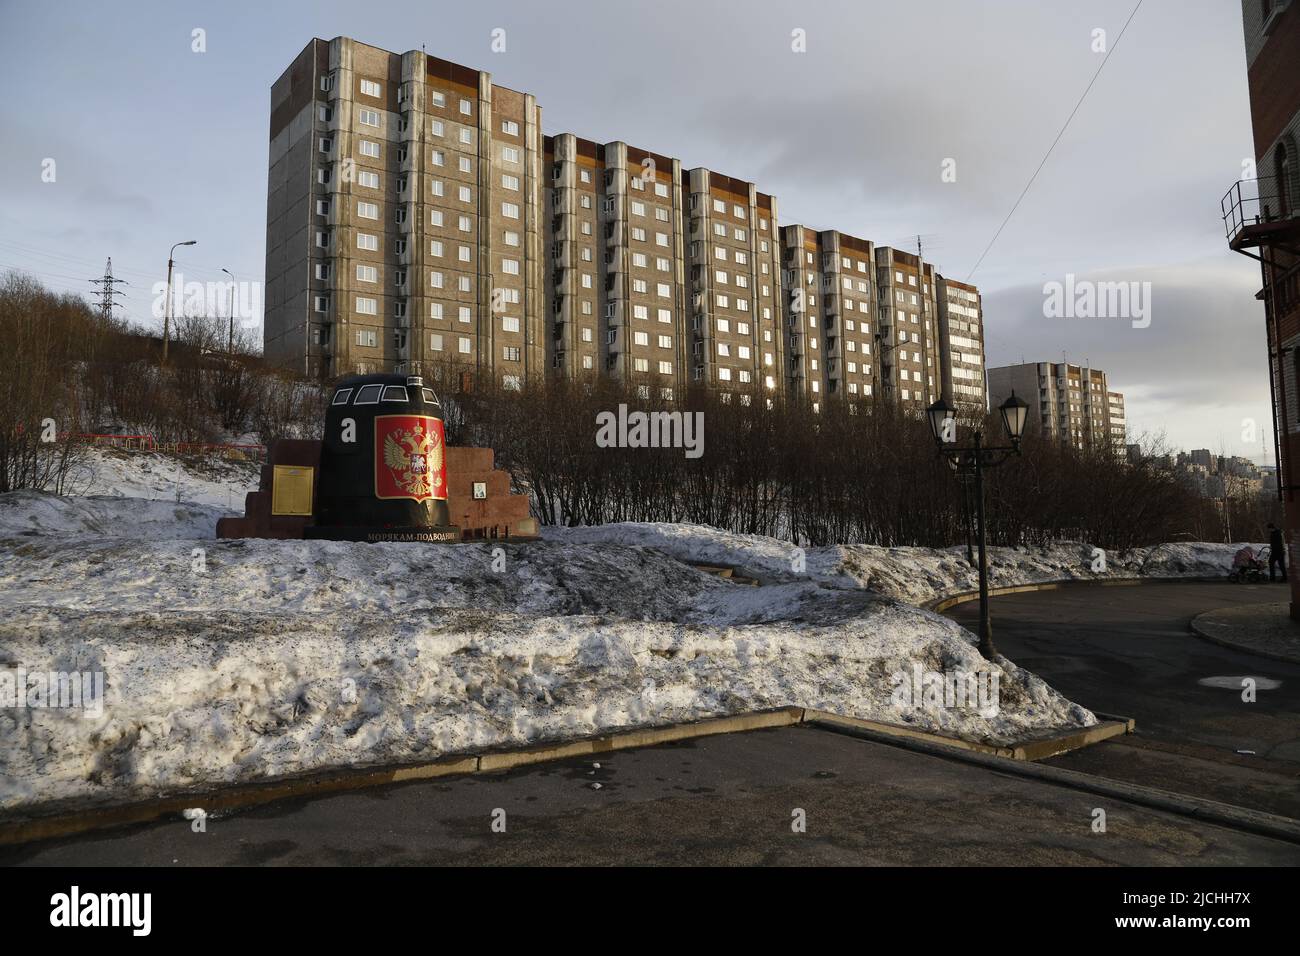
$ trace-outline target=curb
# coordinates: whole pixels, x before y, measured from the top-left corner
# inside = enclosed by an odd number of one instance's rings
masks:
[[[1067,731],[1008,745],[996,745],[944,736],[901,726],[840,715],[812,709],[805,709],[803,722],[830,730],[863,730],[901,740],[910,740],[1018,761],[1033,762],[1132,732],[1135,726],[1133,719],[1096,715],[1101,719],[1098,724],[1091,727]]]
[[[439,777],[504,771],[551,761],[686,740],[706,736],[805,724],[851,734],[860,732],[952,751],[966,751],[1016,762],[1035,761],[1133,731],[1133,720],[1102,715],[1104,723],[1005,746],[1000,746],[940,735],[907,727],[792,706],[657,727],[637,728],[625,731],[510,750],[494,750],[475,755],[459,755],[427,763],[394,767],[333,771],[282,779],[274,782],[241,785],[100,808],[59,812],[0,824],[0,846],[73,836],[94,830],[153,822],[198,806],[210,813],[250,808],[285,799],[303,798]]]
[[[751,712],[681,724],[632,730],[556,744],[545,744],[517,750],[486,753],[478,757],[478,772],[500,771],[538,763],[580,756],[655,745],[706,736],[796,725],[804,720],[804,709],[797,707],[787,707],[775,710]]]
[[[1065,579],[988,588],[990,597],[1019,593],[1052,590],[1074,587],[1119,587],[1152,584],[1227,583],[1225,577],[1189,576],[1185,577],[1155,577],[1076,579]],[[979,599],[979,591],[975,590],[935,599],[920,605],[922,609],[940,613],[952,607]]]
[[[984,768],[1115,799],[1161,811],[1205,821],[1300,845],[1300,822],[1290,818],[1154,788],[1114,781],[1071,770],[1024,761],[1009,760],[1004,757],[848,726],[827,726],[830,730],[848,735],[937,757],[976,765]]]
[[[1290,654],[1260,649],[1244,644],[1238,643],[1207,630],[1204,623],[1198,623],[1204,616],[1216,613],[1221,609],[1214,609],[1194,616],[1190,622],[1190,628],[1195,635],[1207,641],[1234,651],[1290,664],[1300,664],[1300,653]]]
[[[804,711],[798,707],[785,707],[660,727],[644,728],[509,751],[492,751],[474,755],[457,755],[428,763],[380,768],[329,771],[282,779],[271,783],[246,784],[113,806],[60,812],[0,824],[0,846],[72,836],[94,830],[152,822],[168,816],[179,816],[185,809],[201,807],[207,812],[243,809],[291,798],[303,798],[439,777],[505,770],[537,763],[732,732],[789,726],[802,722]]]

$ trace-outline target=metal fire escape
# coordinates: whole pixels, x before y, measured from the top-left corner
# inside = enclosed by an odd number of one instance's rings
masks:
[[[1261,264],[1262,288],[1255,296],[1265,304],[1275,460],[1277,464],[1277,486],[1279,501],[1286,490],[1300,490],[1285,479],[1281,451],[1281,433],[1289,419],[1286,394],[1278,379],[1284,352],[1296,349],[1281,347],[1278,319],[1300,307],[1300,210],[1294,201],[1289,202],[1284,180],[1279,177],[1260,177],[1235,183],[1221,200],[1221,210],[1228,244],[1232,250],[1257,260]],[[1280,251],[1290,260],[1279,264],[1276,256]]]

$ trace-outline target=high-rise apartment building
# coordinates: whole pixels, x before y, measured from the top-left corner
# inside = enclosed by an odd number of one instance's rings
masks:
[[[873,339],[876,316],[876,274],[873,243],[834,230],[816,231],[801,225],[790,225],[781,228],[785,292],[787,376],[791,393],[807,398],[816,410],[829,398],[844,398],[853,410],[875,399],[875,365]]]
[[[273,86],[268,201],[265,354],[268,360],[309,374],[332,375],[358,371],[423,370],[437,376],[460,369],[514,384],[544,372],[546,296],[540,243],[542,207],[540,110],[532,96],[492,84],[490,75],[414,51],[396,55],[346,38],[311,42]]]
[[[777,201],[754,184],[619,141],[601,144],[566,132],[543,137],[540,108],[531,95],[495,85],[490,74],[413,51],[397,55],[347,38],[311,41],[272,87],[267,235],[265,355],[270,362],[318,377],[369,371],[420,371],[438,380],[484,378],[509,386],[545,376],[607,376],[636,387],[643,396],[672,400],[696,385],[772,400],[787,395],[813,403],[894,401],[917,411],[943,394],[972,407],[982,400],[982,333],[977,289],[942,278],[917,256],[835,230],[779,227]]]
[[[729,393],[739,392],[746,403],[754,393],[777,396],[785,378],[779,313],[781,296],[776,198],[758,191],[753,184],[702,168],[694,168],[684,175],[688,248],[691,381]]]
[[[962,413],[981,415],[988,409],[985,387],[985,358],[981,298],[975,286],[938,275],[936,303],[939,334],[939,355],[943,397]]]
[[[991,368],[987,371],[989,400],[992,406],[998,406],[1013,392],[1029,404],[1026,430],[1041,429],[1042,433],[1079,449],[1110,449],[1118,455],[1125,454],[1123,394],[1108,390],[1106,373],[1099,369],[1065,363],[1027,363],[1018,365]]]
[[[1107,393],[1107,418],[1111,443],[1115,450],[1117,456],[1125,456],[1127,447],[1127,434],[1125,405],[1122,393],[1111,391]]]
[[[875,256],[877,275],[877,348],[880,370],[880,390],[885,401],[894,402],[913,410],[922,409],[942,396],[937,314],[935,302],[935,271],[933,265],[922,261],[918,256],[891,247],[878,247]]]
[[[551,172],[547,188],[549,285],[552,302],[551,368],[568,379],[601,373],[635,386],[644,397],[675,398],[686,381],[685,296],[682,175],[680,161],[618,142],[601,145],[568,133],[546,138],[545,161]]]

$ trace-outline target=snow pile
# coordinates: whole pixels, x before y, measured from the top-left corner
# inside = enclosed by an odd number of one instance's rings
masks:
[[[217,456],[178,456],[155,452],[129,451],[100,446],[87,449],[84,461],[80,462],[70,477],[70,487],[78,494],[164,500],[185,503],[207,505],[224,509],[223,513],[243,512],[245,492],[257,489],[261,463],[250,460],[225,459]]]
[[[967,560],[965,546],[942,548],[900,547],[890,548],[862,545],[803,548],[769,537],[735,534],[700,525],[653,523],[625,523],[583,528],[544,528],[546,538],[590,545],[623,544],[648,546],[685,561],[734,567],[741,574],[769,582],[812,580],[839,587],[862,587],[917,606],[978,588],[978,571]],[[1222,577],[1228,574],[1234,553],[1244,544],[1177,543],[1103,554],[1088,543],[1062,542],[1047,547],[989,548],[990,587],[1000,587],[1053,581],[1116,578]]]
[[[1000,743],[1096,719],[1011,662],[984,662],[968,632],[948,620],[865,589],[843,570],[811,573],[751,589],[718,579],[630,536],[593,547],[586,531],[556,532],[535,545],[439,545],[237,540],[161,533],[163,503],[99,498],[70,503],[19,494],[4,501],[0,531],[0,671],[103,674],[103,707],[0,709],[0,811],[58,799],[117,799],[346,765],[391,763],[794,704]],[[914,706],[894,698],[899,679],[916,667],[927,673],[997,675],[997,706]],[[721,553],[728,535],[688,528],[696,560]],[[178,524],[202,530],[211,513],[193,507]],[[753,550],[778,554],[781,544],[759,542]]]
[[[0,537],[63,535],[129,535],[153,538],[206,538],[214,536],[217,518],[230,513],[224,508],[162,500],[95,496],[91,497],[62,497],[29,490],[0,495]]]

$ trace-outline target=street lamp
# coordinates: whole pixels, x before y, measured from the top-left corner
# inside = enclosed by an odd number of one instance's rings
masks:
[[[1002,422],[1011,442],[1009,446],[984,446],[982,432],[976,429],[971,446],[957,446],[955,430],[956,426],[955,409],[942,398],[927,408],[927,416],[940,453],[959,475],[973,475],[976,507],[980,609],[978,636],[980,653],[991,662],[997,654],[992,641],[988,596],[988,579],[983,484],[983,470],[987,467],[996,467],[1013,455],[1018,455],[1029,406],[1013,393],[999,408]]]
[[[196,244],[196,240],[175,243],[171,248],[167,267],[166,299],[165,306],[162,363],[166,364],[168,357],[168,352],[170,325],[172,306],[171,284],[175,249],[179,246],[191,246]]]
[[[236,280],[232,273],[227,269],[223,267],[221,271],[229,276],[232,280],[230,292],[229,307],[229,324],[228,347],[228,355],[233,353],[233,309],[235,294]]]

